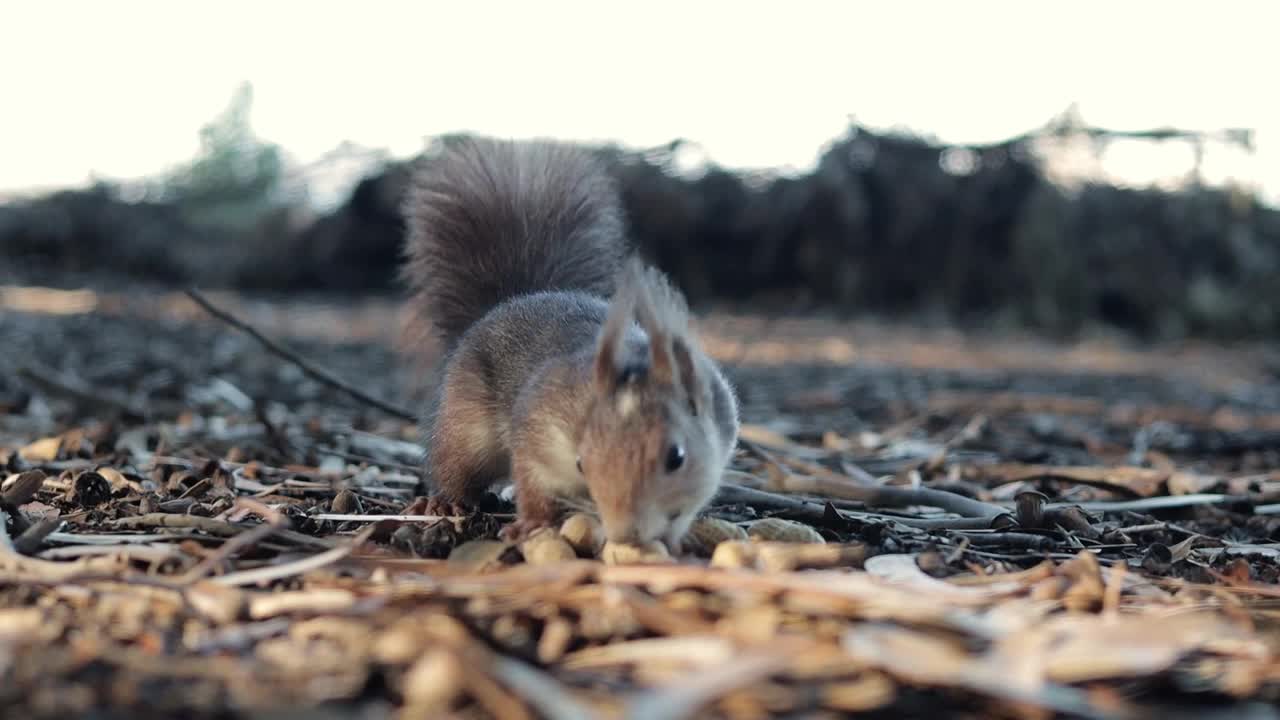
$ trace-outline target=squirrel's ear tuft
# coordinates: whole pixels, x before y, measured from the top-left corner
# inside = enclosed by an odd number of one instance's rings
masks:
[[[680,385],[686,396],[689,408],[692,414],[696,417],[705,408],[710,401],[708,387],[695,365],[691,350],[684,338],[676,338],[672,344],[672,353],[678,373]]]
[[[611,392],[618,384],[632,380],[636,371],[636,364],[627,355],[625,342],[627,331],[635,314],[637,282],[633,264],[629,263],[619,277],[614,296],[610,302],[609,310],[598,339],[594,363],[594,378],[597,388],[603,392]]]
[[[663,322],[656,304],[651,283],[653,277],[652,273],[646,272],[637,288],[635,299],[635,313],[637,321],[646,334],[648,340],[647,345],[648,364],[650,368],[650,376],[655,384],[662,386],[669,386],[675,383],[675,360],[672,353],[673,335]]]

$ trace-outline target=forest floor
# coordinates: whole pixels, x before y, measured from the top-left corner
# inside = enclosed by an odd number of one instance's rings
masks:
[[[1263,346],[1159,345],[1103,338],[1071,343],[859,322],[712,314],[700,323],[708,350],[725,363],[741,397],[744,436],[722,490],[680,556],[603,563],[589,517],[514,547],[496,539],[514,509],[500,492],[471,518],[433,518],[420,514],[419,430],[395,408],[415,409],[430,373],[396,354],[399,316],[390,301],[288,301],[210,293],[209,301],[393,409],[383,411],[319,380],[181,294],[67,292],[8,286],[0,289],[0,704],[4,717],[640,718],[729,717],[1280,718],[1280,366],[1279,356]]]

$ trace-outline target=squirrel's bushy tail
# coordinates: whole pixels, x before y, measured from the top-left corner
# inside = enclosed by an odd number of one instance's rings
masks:
[[[497,304],[514,296],[546,290],[580,290],[608,296],[627,250],[623,214],[613,181],[595,157],[582,148],[553,141],[504,141],[486,138],[456,137],[445,143],[441,154],[427,160],[416,172],[405,199],[404,211],[407,224],[405,281],[414,295],[414,312],[431,324],[449,347],[465,330]]]

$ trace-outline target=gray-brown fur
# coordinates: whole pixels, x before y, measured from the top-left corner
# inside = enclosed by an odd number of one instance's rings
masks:
[[[406,271],[417,290],[417,309],[432,316],[450,348],[436,402],[423,421],[429,426],[426,471],[437,491],[428,506],[430,512],[463,512],[496,480],[509,475],[516,484],[518,519],[507,531],[516,535],[554,521],[564,505],[593,504],[612,539],[645,541],[660,538],[676,546],[695,515],[711,498],[737,436],[737,412],[732,390],[691,334],[683,298],[660,273],[634,259],[623,262],[624,239],[616,196],[586,156],[554,143],[510,144],[482,141],[456,146],[417,182]],[[678,471],[667,472],[665,462],[674,443],[687,452]]]
[[[549,141],[512,142],[483,138],[456,138],[447,143],[439,156],[427,159],[415,174],[403,205],[407,228],[403,277],[415,296],[414,307],[424,311],[449,348],[488,311],[509,298],[540,291],[580,291],[607,297],[626,248],[622,208],[612,179],[594,156],[575,146]]]
[[[675,550],[696,514],[713,497],[736,440],[738,425],[736,402],[732,390],[713,361],[701,351],[689,329],[685,302],[660,273],[633,260],[625,269],[612,308],[601,334],[593,364],[594,393],[583,423],[579,446],[588,485],[608,535],[615,541],[646,542],[662,539]],[[684,461],[674,472],[664,468],[664,460],[675,445],[684,451]],[[629,318],[634,317],[642,331],[638,339]],[[619,342],[619,331],[627,335]]]
[[[555,292],[525,295],[501,304],[467,331],[447,361],[436,407],[429,418],[427,473],[444,501],[455,507],[474,503],[489,486],[510,472],[511,450],[516,438],[513,417],[519,396],[536,386],[535,379],[546,371],[544,366],[572,350],[591,347],[608,308],[605,300],[580,293]]]

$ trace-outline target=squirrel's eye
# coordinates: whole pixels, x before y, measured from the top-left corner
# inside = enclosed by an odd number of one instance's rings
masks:
[[[576,458],[576,465],[577,469],[580,474],[583,472],[581,457],[580,456]]]
[[[685,458],[685,453],[682,447],[678,444],[674,444],[669,447],[665,462],[665,468],[668,473],[673,472],[678,469],[683,465]]]

